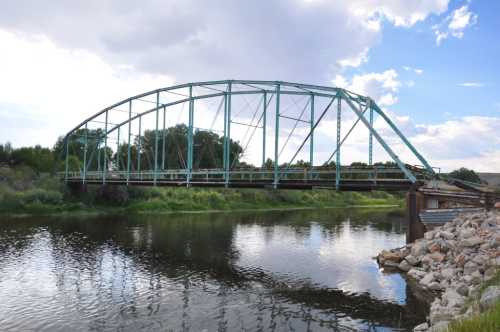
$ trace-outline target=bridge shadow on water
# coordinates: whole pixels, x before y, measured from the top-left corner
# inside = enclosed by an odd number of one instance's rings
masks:
[[[127,330],[217,330],[342,330],[409,330],[425,318],[427,307],[414,297],[403,279],[398,274],[388,275],[381,272],[371,258],[381,248],[405,244],[401,212],[397,211],[331,209],[333,210],[161,215],[132,217],[122,216],[82,218],[30,218],[1,221],[0,226],[0,295],[12,294],[1,308],[0,323],[8,328],[75,329],[107,330],[120,328]],[[24,283],[25,291],[36,289],[40,292],[36,298],[10,287]],[[25,274],[21,282],[8,274],[19,269]],[[23,309],[24,319],[15,313],[15,308],[28,303],[28,307]],[[51,320],[65,321],[63,325],[55,325]],[[42,306],[38,302],[48,299],[49,304]]]

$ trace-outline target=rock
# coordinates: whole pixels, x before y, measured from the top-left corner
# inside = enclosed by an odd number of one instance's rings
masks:
[[[440,245],[436,243],[431,244],[428,248],[428,251],[432,253],[435,252],[439,252],[441,249]]]
[[[486,264],[488,260],[488,256],[480,254],[478,255],[477,255],[472,259],[472,263],[473,262],[479,265],[484,265]]]
[[[431,327],[428,331],[431,332],[444,332],[448,330],[449,321],[439,321]]]
[[[391,261],[385,261],[383,265],[385,267],[394,268],[398,268],[399,264],[399,263]]]
[[[473,273],[473,272],[477,270],[477,266],[474,262],[470,261],[464,265],[464,274],[469,275]]]
[[[424,238],[427,240],[432,240],[434,238],[435,232],[433,231],[429,231],[424,234]]]
[[[400,255],[399,254],[392,251],[383,250],[379,255],[379,259],[383,260],[385,262],[389,261],[399,263],[401,260],[402,259]]]
[[[484,280],[487,281],[492,279],[496,274],[496,269],[493,267],[488,268],[490,269],[485,270],[484,275]]]
[[[423,322],[425,323],[420,324],[415,327],[414,327],[413,331],[415,332],[428,331],[426,330],[430,327],[429,326],[427,322]]]
[[[413,278],[418,280],[424,278],[422,277],[426,276],[426,272],[417,268],[412,268],[408,271],[407,275]]]
[[[460,238],[466,239],[473,236],[474,234],[474,230],[470,228],[468,228],[460,230],[459,235]]]
[[[475,236],[465,239],[461,242],[464,247],[473,247],[475,246],[483,243],[483,239],[482,241],[479,237],[476,236]]]
[[[498,235],[496,235],[491,239],[489,243],[492,248],[496,248],[500,246],[500,235],[496,234]]]
[[[399,269],[405,272],[407,272],[413,267],[405,260],[407,259],[403,260],[402,260],[398,266]]]
[[[454,261],[457,266],[462,267],[464,266],[466,262],[466,258],[464,254],[461,254],[457,256]]]
[[[439,283],[435,281],[434,281],[430,283],[428,287],[429,289],[434,291],[438,291],[443,289],[443,286]]]
[[[452,289],[447,289],[442,296],[442,304],[448,307],[461,307],[464,303],[464,297],[459,294],[459,293]]]
[[[418,259],[414,256],[410,254],[411,255],[406,256],[405,259],[408,263],[409,264],[413,266],[417,265],[419,263]]]
[[[455,236],[452,232],[448,231],[444,231],[440,232],[440,237],[441,237],[447,240],[452,240],[456,237]]]
[[[492,306],[498,301],[500,300],[500,286],[489,286],[484,292],[481,297],[480,300],[480,306],[484,309],[486,309]]]
[[[498,202],[496,202],[494,206],[494,208],[499,209],[500,209],[500,201]]]
[[[423,255],[426,254],[427,250],[427,243],[425,240],[421,240],[414,243],[411,248],[411,255],[415,257],[418,257]]]
[[[445,259],[445,255],[439,252],[434,252],[429,255],[429,256],[432,260],[437,262],[441,262]]]
[[[453,278],[456,274],[456,270],[453,268],[446,268],[441,271],[441,275],[443,279],[449,280]]]
[[[435,281],[435,276],[433,272],[426,274],[420,281],[420,285],[421,283],[424,287],[429,288],[430,284]]]
[[[457,285],[456,289],[457,293],[458,293],[463,296],[467,296],[469,292],[469,289],[466,284],[462,283],[461,283]]]

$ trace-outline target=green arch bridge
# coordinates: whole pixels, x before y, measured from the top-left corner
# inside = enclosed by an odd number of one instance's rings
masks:
[[[94,114],[68,132],[65,137],[65,171],[60,174],[68,184],[103,184],[177,186],[195,186],[304,189],[325,188],[340,190],[406,190],[436,176],[434,170],[378,105],[372,99],[341,88],[277,81],[225,80],[182,84],[151,91],[125,99]],[[343,166],[341,156],[345,155],[345,141],[361,128],[365,134],[361,140],[366,143],[366,163],[358,166]],[[412,166],[400,159],[380,130],[374,126],[375,119],[407,148],[420,166]],[[391,162],[383,164],[373,162],[375,142],[388,156]],[[242,161],[250,150],[255,166]],[[217,142],[219,151],[206,151],[214,148],[203,139]],[[325,130],[332,136],[332,141],[325,142]]]

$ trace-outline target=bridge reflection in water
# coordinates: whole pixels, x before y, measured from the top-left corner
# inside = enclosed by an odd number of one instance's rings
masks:
[[[0,325],[7,329],[74,330],[89,329],[98,330],[121,329],[138,331],[167,329],[196,331],[203,330],[291,330],[309,331],[336,330],[408,330],[425,319],[426,306],[415,298],[399,274],[384,274],[371,257],[382,248],[396,247],[404,243],[401,212],[328,210],[319,212],[307,211],[230,214],[177,215],[129,217],[100,217],[92,219],[30,219],[5,221],[0,231],[0,281]],[[24,278],[16,279],[8,273],[13,270],[22,271]]]

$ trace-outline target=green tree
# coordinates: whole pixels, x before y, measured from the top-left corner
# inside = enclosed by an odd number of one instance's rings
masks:
[[[482,182],[480,178],[477,173],[473,170],[462,167],[449,173],[449,176],[453,178],[470,182],[476,183],[480,183]]]

